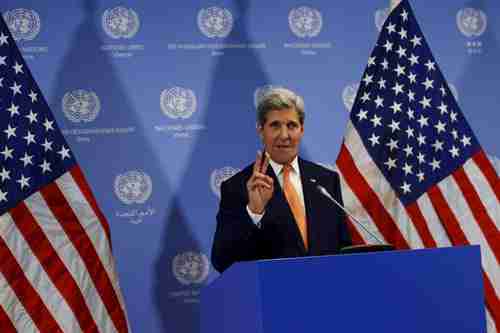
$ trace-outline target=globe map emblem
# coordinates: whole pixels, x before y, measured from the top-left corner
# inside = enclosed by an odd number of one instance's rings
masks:
[[[3,16],[5,21],[8,26],[11,33],[13,37],[16,41],[21,40],[33,40],[37,36],[40,31],[41,26],[40,17],[36,11],[22,8],[18,8],[5,12]]]
[[[233,25],[233,17],[230,11],[224,8],[216,7],[215,6],[204,9],[201,9],[198,13],[197,21],[200,31],[206,36],[210,38],[224,38],[228,36],[232,29]]]
[[[487,18],[484,12],[478,9],[470,8],[465,8],[458,11],[456,18],[458,29],[467,37],[478,37],[484,33],[486,29],[487,25]]]
[[[316,9],[307,6],[303,6],[290,10],[288,19],[289,21],[289,26],[292,32],[297,36],[301,38],[311,37],[315,37],[320,33],[322,26],[322,16],[320,12]]]
[[[128,39],[134,37],[137,32],[139,28],[140,24],[139,18],[136,12],[132,9],[119,6],[114,8],[105,10],[102,16],[102,26],[107,35],[115,39],[123,38]]]
[[[63,111],[66,117],[71,121],[76,123],[81,122],[90,122],[96,119],[97,116],[100,111],[100,101],[97,95],[93,92],[82,89],[72,91],[68,92],[63,96],[62,105]]]
[[[188,251],[183,253],[177,254],[174,258],[172,262],[172,271],[177,280],[183,285],[198,284],[202,283],[207,278],[209,271],[209,262],[208,258],[205,254],[197,252],[192,251]]]
[[[228,179],[240,171],[240,169],[227,166],[220,169],[215,169],[212,173],[210,178],[210,182],[211,188],[213,192],[216,196],[220,198],[221,194],[220,191],[220,187],[223,181],[227,180]]]
[[[126,204],[142,204],[148,200],[152,192],[152,181],[149,175],[143,172],[139,171],[129,171],[123,174],[119,174],[115,179],[114,186],[115,193],[122,202]]]
[[[173,119],[179,119],[177,118],[186,119],[190,117],[196,110],[197,102],[195,94],[192,90],[180,87],[173,87],[173,88],[162,90],[160,98],[160,103],[161,109],[165,115]]]
[[[390,8],[382,8],[384,9],[380,9],[375,12],[375,24],[379,32],[380,30],[381,32],[384,23],[385,23],[386,20],[390,13]]]
[[[351,84],[346,86],[343,90],[342,95],[343,101],[345,106],[348,111],[351,111],[356,96],[359,88],[359,84]]]

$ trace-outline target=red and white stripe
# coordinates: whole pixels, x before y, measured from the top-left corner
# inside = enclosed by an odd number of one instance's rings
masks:
[[[123,299],[121,295],[114,267],[109,238],[109,231],[106,220],[99,210],[79,168],[75,167],[71,170],[37,192],[0,217],[0,286],[2,286],[0,294],[0,331],[45,332],[129,332],[128,324]]]
[[[480,245],[481,253],[488,324],[490,328],[488,332],[500,331],[500,272],[499,268],[500,246],[499,224],[500,220],[500,179],[482,150],[451,175],[432,188],[414,203],[405,207],[399,200],[382,173],[370,157],[353,125],[349,122],[346,136],[337,161],[337,167],[341,175],[343,200],[347,208],[356,216],[363,220],[371,230],[381,235],[383,239],[399,248],[442,247],[453,245]],[[355,224],[350,227],[355,230],[361,237],[362,242],[369,243],[373,242],[367,234]]]

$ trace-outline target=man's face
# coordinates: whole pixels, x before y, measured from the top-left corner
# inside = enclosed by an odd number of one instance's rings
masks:
[[[286,164],[292,161],[298,153],[300,142],[303,136],[304,130],[303,125],[301,125],[297,113],[292,107],[288,109],[278,110],[273,110],[267,113],[264,125],[258,127],[258,131],[264,145],[265,151],[269,154],[271,159],[280,164]]]

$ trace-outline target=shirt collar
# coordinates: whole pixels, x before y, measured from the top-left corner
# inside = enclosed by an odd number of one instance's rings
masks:
[[[270,164],[273,170],[277,176],[282,174],[281,173],[283,168],[283,165],[278,163],[274,161],[270,158],[269,160],[269,164]],[[295,174],[300,175],[299,167],[298,162],[298,156],[296,156],[292,161],[290,164]]]

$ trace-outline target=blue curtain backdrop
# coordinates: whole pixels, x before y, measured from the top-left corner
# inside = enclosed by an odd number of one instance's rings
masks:
[[[255,133],[255,100],[269,85],[290,87],[304,97],[307,112],[302,156],[331,167],[335,162],[357,85],[387,12],[389,0],[355,1],[293,0],[276,3],[267,1],[179,1],[127,1],[68,0],[63,2],[3,0],[0,6],[32,71],[80,163],[111,226],[113,246],[132,329],[136,332],[198,332],[199,290],[217,276],[209,262],[221,181],[251,162],[260,146]],[[448,82],[453,86],[460,105],[487,153],[499,169],[500,79],[500,2],[492,0],[430,2],[425,0],[412,0],[412,5],[429,44]]]

